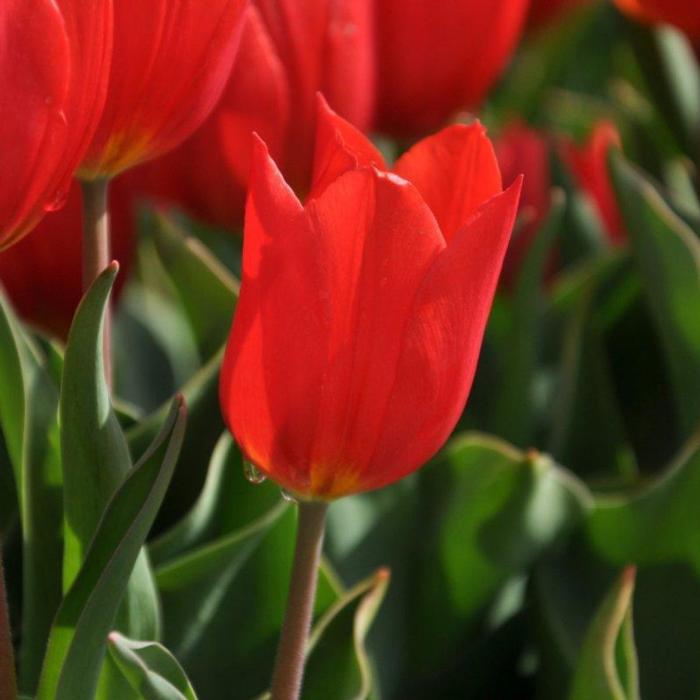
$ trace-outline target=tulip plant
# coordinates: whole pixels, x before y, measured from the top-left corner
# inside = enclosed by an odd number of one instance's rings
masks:
[[[700,695],[700,235],[700,4],[677,0],[200,0],[4,0],[0,5],[0,560],[0,700],[427,700],[489,698],[560,700],[678,700]]]

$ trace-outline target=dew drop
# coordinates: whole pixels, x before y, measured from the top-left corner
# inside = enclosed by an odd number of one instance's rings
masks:
[[[283,499],[288,502],[293,503],[298,503],[298,499],[292,494],[284,489],[280,489],[281,493]]]
[[[257,485],[262,484],[267,478],[252,462],[244,461],[244,475],[247,480],[252,484]]]
[[[68,196],[68,189],[61,189],[56,192],[53,196],[44,206],[44,210],[47,212],[53,212],[62,209],[66,203]]]

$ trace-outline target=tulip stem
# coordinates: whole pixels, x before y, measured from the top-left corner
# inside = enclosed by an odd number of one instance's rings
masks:
[[[17,693],[13,650],[6,596],[1,551],[0,552],[0,698],[13,700],[17,697]]]
[[[83,293],[87,290],[95,280],[111,262],[109,217],[108,208],[108,193],[109,179],[103,179],[81,181],[83,205],[83,229],[82,248],[83,276],[82,281]],[[105,313],[103,342],[104,346],[104,364],[107,383],[111,386],[112,371],[111,360],[111,313],[109,307]]]
[[[326,515],[328,504],[324,502],[300,502],[298,506],[298,522],[295,551],[286,611],[277,652],[271,689],[271,700],[297,700],[300,696],[304,670],[306,652],[315,598],[319,564],[324,536]]]

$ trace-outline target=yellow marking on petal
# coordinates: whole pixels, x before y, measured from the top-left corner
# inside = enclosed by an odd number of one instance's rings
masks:
[[[351,467],[340,467],[317,463],[312,466],[310,476],[310,492],[313,496],[328,500],[332,500],[362,490],[358,472]]]

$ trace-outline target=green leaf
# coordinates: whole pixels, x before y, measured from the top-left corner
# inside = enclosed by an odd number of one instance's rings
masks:
[[[108,633],[112,627],[130,576],[164,495],[173,472],[185,429],[185,410],[181,400],[176,400],[170,415],[158,438],[118,489],[108,504],[82,566],[64,599],[52,628],[36,700],[73,700],[92,697],[98,681]]]
[[[521,453],[503,442],[478,434],[464,434],[451,441],[424,477],[439,480],[441,500],[432,505],[440,515],[434,537],[426,542],[427,549],[436,548],[423,565],[414,567],[419,581],[418,598],[411,609],[415,627],[407,634],[414,646],[412,658],[416,668],[428,669],[446,664],[459,647],[459,641],[484,607],[508,581],[528,568],[567,534],[580,520],[590,505],[590,497],[583,485],[545,456],[535,452]]]
[[[198,239],[185,233],[169,218],[160,214],[157,218],[154,237],[157,252],[164,268],[172,281],[191,325],[202,357],[208,360],[226,340],[238,294],[238,282]]]
[[[58,389],[51,376],[49,360],[23,331],[4,295],[0,292],[0,384],[3,388],[0,403],[0,423],[14,472],[21,521],[23,557],[22,630],[20,654],[20,686],[32,690],[37,682],[49,630],[62,596],[61,579],[62,515],[61,472],[57,417]]]
[[[629,566],[622,574],[601,605],[591,624],[580,653],[569,700],[639,700],[638,672],[632,625],[632,599],[635,577],[635,569]]]
[[[700,538],[700,520],[696,517],[689,518],[689,514],[698,512],[697,505],[700,501],[700,432],[689,443],[666,473],[649,485],[640,493],[632,497],[627,495],[599,496],[591,513],[587,525],[587,533],[592,546],[610,562],[620,566],[632,561],[640,565],[688,562],[700,577],[700,551],[697,545]]]
[[[700,316],[697,311],[700,306],[700,241],[690,228],[673,212],[647,178],[636,168],[627,163],[622,154],[612,151],[610,158],[612,176],[648,300],[666,356],[679,413],[684,437],[688,437],[700,423]]]
[[[81,566],[107,503],[132,467],[128,445],[110,401],[109,391],[105,379],[103,357],[103,319],[118,266],[114,263],[104,271],[91,286],[76,312],[67,343],[60,402],[61,447],[64,481],[64,525],[65,534],[63,574],[64,590],[68,590]],[[160,625],[157,591],[145,552],[138,559],[120,615],[119,628],[137,638],[158,638]]]
[[[565,202],[563,191],[554,189],[550,211],[531,246],[519,272],[513,292],[510,325],[505,340],[500,377],[505,390],[497,393],[494,419],[492,428],[495,433],[512,442],[524,446],[532,442],[534,429],[533,390],[538,357],[542,337],[543,285],[544,272],[553,241],[561,226]]]
[[[367,636],[384,597],[390,579],[389,570],[381,569],[372,576],[345,593],[323,614],[315,625],[309,642],[307,663],[302,695],[304,700],[325,700],[332,697],[336,700],[365,700],[371,697],[376,697],[377,683],[365,644]]]
[[[166,648],[155,642],[141,642],[128,639],[113,631],[109,636],[108,641],[109,652],[119,668],[134,690],[145,700],[197,700],[197,696],[180,664]]]
[[[167,528],[179,520],[192,505],[205,480],[208,461],[224,427],[220,407],[218,393],[219,370],[223,352],[223,348],[186,383],[181,392],[188,406],[188,421],[189,429],[182,448],[179,463],[157,523],[159,529]],[[132,454],[140,454],[154,437],[168,412],[168,404],[164,403],[160,408],[126,433]]]

